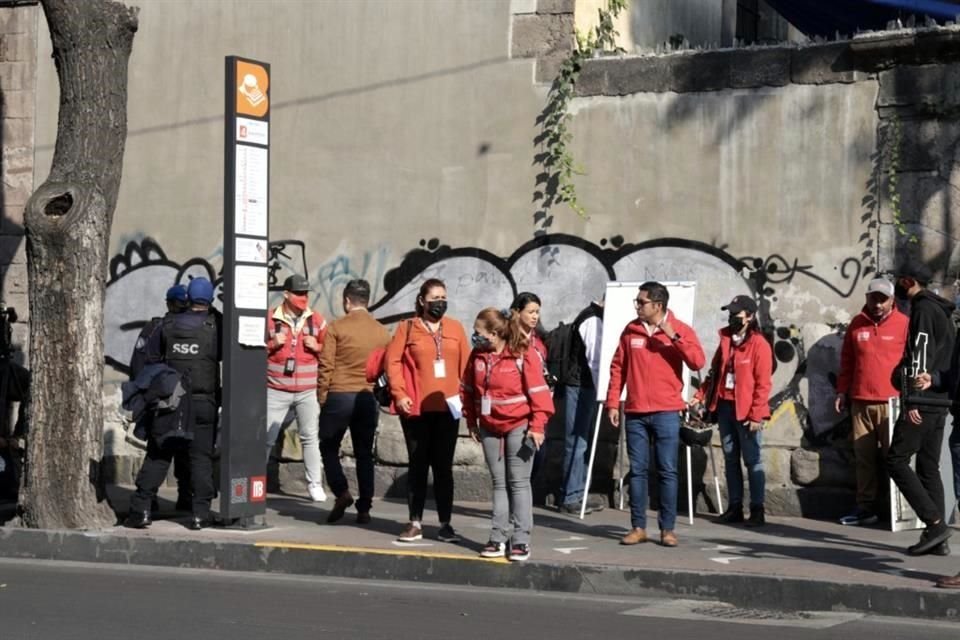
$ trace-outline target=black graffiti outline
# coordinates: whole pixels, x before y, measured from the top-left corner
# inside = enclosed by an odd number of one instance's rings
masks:
[[[779,284],[790,284],[798,273],[819,282],[843,298],[849,298],[853,293],[862,276],[867,274],[860,259],[850,256],[844,259],[839,268],[840,278],[845,281],[850,280],[850,287],[846,290],[842,290],[823,277],[814,273],[812,265],[801,265],[799,259],[794,258],[792,264],[783,256],[779,254],[772,254],[765,259],[751,256],[745,256],[740,259],[747,269],[759,274],[763,274],[762,283]],[[772,291],[768,294],[765,286],[760,286],[760,292],[765,295],[772,295]],[[854,274],[849,273],[850,267],[857,269]]]
[[[612,267],[621,259],[639,251],[655,248],[667,248],[690,249],[705,253],[722,261],[743,277],[743,263],[720,247],[698,241],[671,237],[653,239],[637,243],[623,243],[622,238],[617,236],[609,240],[604,239],[601,244],[609,244],[611,248],[594,243],[578,236],[560,233],[540,235],[524,243],[505,258],[498,256],[487,250],[473,247],[453,248],[434,239],[428,244],[434,248],[419,248],[408,252],[398,266],[386,272],[383,279],[384,296],[369,308],[374,311],[390,302],[419,275],[432,265],[445,260],[467,257],[482,260],[499,271],[510,285],[515,296],[518,290],[511,270],[518,260],[535,250],[550,251],[551,247],[567,246],[582,250],[595,258],[605,270],[608,278],[612,280],[616,277]],[[413,315],[413,311],[382,318],[382,322],[389,323],[409,318]],[[744,280],[753,290],[753,282],[744,276]]]

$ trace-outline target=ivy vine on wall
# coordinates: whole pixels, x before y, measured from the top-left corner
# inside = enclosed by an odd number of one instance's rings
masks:
[[[562,63],[548,93],[546,106],[537,120],[540,130],[534,142],[542,149],[535,157],[535,161],[543,170],[537,175],[534,199],[539,208],[534,215],[534,223],[540,227],[535,235],[543,235],[551,225],[553,218],[549,211],[554,204],[565,203],[582,218],[587,218],[586,210],[579,200],[574,180],[574,176],[584,174],[583,168],[576,163],[569,147],[572,137],[569,127],[571,116],[568,110],[575,93],[575,86],[585,60],[606,53],[625,53],[615,42],[619,34],[614,25],[615,18],[627,7],[629,0],[608,0],[606,8],[598,9],[599,16],[598,24],[586,33],[576,32],[576,43],[570,54]]]

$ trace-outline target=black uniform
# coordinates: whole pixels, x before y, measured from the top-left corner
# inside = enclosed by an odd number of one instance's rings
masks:
[[[180,373],[183,386],[189,390],[192,413],[192,439],[169,439],[159,446],[152,437],[148,441],[147,455],[137,478],[137,489],[131,501],[131,511],[141,512],[149,509],[150,501],[165,478],[172,458],[178,448],[186,448],[189,457],[191,474],[193,516],[204,520],[208,519],[215,490],[213,474],[213,455],[220,398],[220,329],[218,318],[212,312],[191,310],[164,318],[161,329],[153,333],[147,344],[147,363],[163,362]]]
[[[177,487],[178,495],[176,506],[178,510],[192,509],[192,494],[188,451],[186,446],[178,446],[167,452],[172,456]],[[147,348],[152,336],[161,330],[163,321],[167,318],[177,315],[182,311],[167,312],[164,317],[154,317],[145,325],[138,336],[129,364],[129,374],[130,380],[134,380],[147,364]],[[143,424],[138,424],[134,434],[141,439],[147,439],[152,421],[152,413],[143,417]],[[164,455],[156,445],[153,452],[155,456]],[[150,445],[153,441],[152,437],[148,442],[148,457],[150,454]]]

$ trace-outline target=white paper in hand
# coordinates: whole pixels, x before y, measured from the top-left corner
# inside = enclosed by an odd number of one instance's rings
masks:
[[[446,402],[453,419],[458,420],[462,418],[462,404],[460,395],[449,397],[446,398]]]

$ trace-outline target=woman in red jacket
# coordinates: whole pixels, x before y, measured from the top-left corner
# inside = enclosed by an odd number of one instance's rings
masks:
[[[412,542],[422,539],[422,520],[426,496],[428,473],[432,468],[434,494],[440,525],[436,538],[445,542],[459,542],[459,537],[451,524],[454,491],[453,462],[459,430],[459,415],[452,413],[450,405],[459,403],[461,377],[471,350],[462,325],[456,320],[447,316],[447,290],[442,280],[428,279],[422,285],[416,300],[416,318],[400,323],[385,353],[385,366],[392,396],[399,413],[408,454],[409,466],[407,485],[410,521],[398,537],[399,542]],[[414,369],[415,389],[407,388],[404,372],[404,360]]]
[[[461,392],[465,417],[472,437],[482,444],[493,485],[493,512],[490,540],[480,553],[484,557],[501,557],[506,553],[507,540],[511,542],[508,557],[512,561],[524,561],[530,557],[530,540],[533,524],[532,507],[531,472],[535,452],[544,443],[544,431],[547,420],[554,412],[552,397],[544,378],[539,355],[530,348],[527,337],[517,321],[512,322],[500,310],[488,308],[480,312],[474,325],[473,348],[464,375]]]
[[[720,343],[712,361],[710,372],[695,397],[693,404],[706,404],[708,411],[716,411],[725,461],[725,472],[729,503],[728,509],[720,517],[720,522],[739,523],[744,521],[743,506],[743,479],[741,467],[741,455],[748,472],[750,492],[750,515],[747,526],[762,526],[765,522],[764,502],[765,478],[761,449],[763,422],[770,417],[769,396],[772,384],[772,350],[756,321],[757,305],[750,296],[736,296],[731,303],[721,308],[729,313],[728,327],[720,330]]]
[[[547,348],[539,333],[540,327],[541,300],[537,295],[531,292],[521,292],[516,297],[510,307],[511,319],[516,318],[520,328],[529,341],[529,347],[534,349],[541,357],[545,364],[547,357]]]

